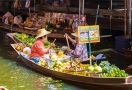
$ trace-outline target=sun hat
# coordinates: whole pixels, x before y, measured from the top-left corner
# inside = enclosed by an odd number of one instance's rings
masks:
[[[50,32],[45,30],[45,28],[41,28],[43,29],[39,29],[37,32],[37,36],[34,38],[38,38],[41,37],[50,33]]]
[[[72,33],[70,34],[76,37],[78,37],[78,32],[76,31],[75,33]]]
[[[13,18],[13,15],[9,12],[8,12],[2,17],[8,17],[12,16]]]

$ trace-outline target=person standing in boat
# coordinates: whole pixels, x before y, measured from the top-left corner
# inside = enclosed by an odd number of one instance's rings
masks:
[[[14,24],[18,25],[19,27],[23,21],[22,16],[21,18],[21,13],[20,12],[18,13],[17,14],[14,18]]]
[[[36,37],[35,36],[36,40],[32,46],[31,49],[30,59],[33,60],[35,58],[40,58],[38,59],[43,58],[44,54],[48,53],[50,49],[54,44],[54,42],[52,42],[48,48],[45,48],[44,43],[47,39],[47,34],[51,33],[50,32],[45,30],[44,27],[43,29],[39,29],[37,32],[37,36]]]
[[[81,60],[79,61],[84,61],[88,59],[88,55],[87,46],[86,44],[79,44],[78,41],[78,37],[77,30],[76,32],[71,34],[71,35],[75,36],[75,40],[71,38],[68,34],[65,34],[64,37],[66,37],[71,41],[75,48],[74,50],[73,50],[69,48],[68,47],[68,52],[70,52],[73,56],[74,54],[74,58],[78,58]]]

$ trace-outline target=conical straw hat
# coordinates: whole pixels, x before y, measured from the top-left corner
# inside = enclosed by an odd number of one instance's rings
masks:
[[[13,18],[13,15],[9,12],[8,12],[2,17],[7,17],[12,16]]]
[[[34,38],[38,38],[41,37],[50,33],[50,32],[45,30],[45,28],[41,28],[43,29],[39,29],[37,32],[37,36]]]
[[[78,32],[76,31],[75,33],[72,33],[70,34],[76,37],[78,37]]]

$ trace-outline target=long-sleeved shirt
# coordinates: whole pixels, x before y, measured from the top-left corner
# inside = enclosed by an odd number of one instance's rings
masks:
[[[44,43],[39,40],[36,40],[33,45],[31,49],[31,52],[30,59],[33,59],[34,57],[38,57],[42,58],[44,55],[45,54],[49,51],[49,49],[44,47]]]
[[[17,25],[21,24],[23,20],[21,16],[20,17],[16,16],[14,18],[14,24],[18,24]]]
[[[74,43],[75,49],[70,52],[75,55],[75,57],[79,58],[81,62],[82,61],[88,59],[88,55],[87,46],[86,44],[78,44],[74,39],[73,45]]]

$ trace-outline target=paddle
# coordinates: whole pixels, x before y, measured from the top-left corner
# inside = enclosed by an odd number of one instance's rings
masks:
[[[67,44],[68,48],[70,48],[68,39],[67,35],[65,35],[66,37]]]
[[[53,39],[55,40],[51,43],[55,43],[56,39]]]

